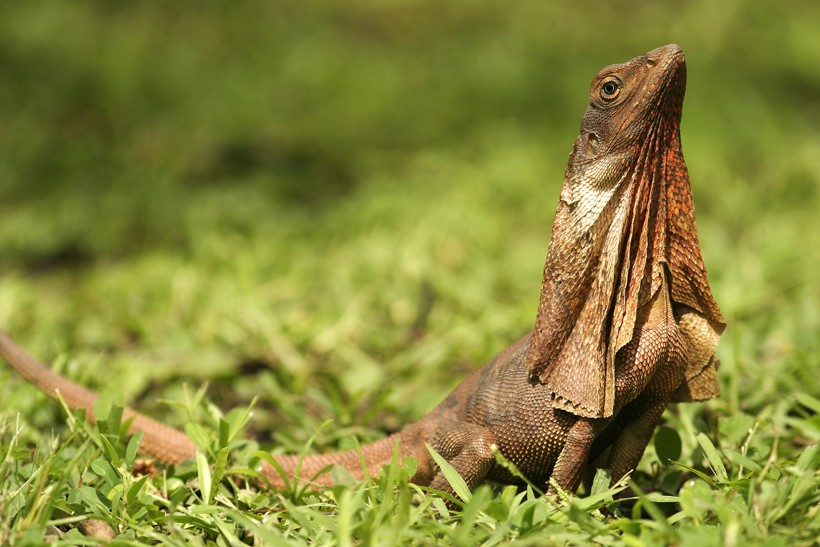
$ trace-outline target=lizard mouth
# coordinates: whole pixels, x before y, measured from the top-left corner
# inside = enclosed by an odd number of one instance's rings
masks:
[[[686,83],[686,66],[683,51],[676,45],[672,44],[652,51],[645,55],[647,66],[653,61],[652,74],[644,84],[645,94],[638,108],[644,113],[640,116],[633,116],[630,123],[639,123],[640,129],[634,133],[638,138],[638,150],[645,153],[645,147],[658,147],[658,138],[670,137],[676,132],[681,120]]]
[[[655,59],[657,79],[654,83],[658,92],[658,100],[654,101],[654,106],[662,111],[668,110],[663,103],[669,99],[676,99],[680,103],[675,110],[680,114],[686,81],[686,70],[685,57],[681,48],[673,44],[652,51],[647,56],[650,60]],[[658,53],[657,58],[652,54]]]
[[[676,44],[669,44],[655,49],[649,52],[645,56],[651,61],[653,61],[657,64],[662,64],[666,65],[665,61],[677,61],[684,62],[684,54],[682,49]]]

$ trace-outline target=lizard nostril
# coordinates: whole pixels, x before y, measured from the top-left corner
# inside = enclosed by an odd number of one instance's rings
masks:
[[[646,64],[647,67],[651,68],[655,66],[657,64],[655,60],[653,59],[647,59]]]

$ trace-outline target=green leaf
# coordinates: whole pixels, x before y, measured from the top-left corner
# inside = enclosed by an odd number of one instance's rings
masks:
[[[655,503],[648,498],[637,486],[631,486],[632,490],[638,498],[638,500],[633,510],[633,514],[637,513],[639,508],[643,508],[652,518],[652,520],[668,533],[675,533],[666,516]]]
[[[109,487],[121,483],[121,479],[119,475],[107,460],[97,459],[90,464],[90,468],[106,482]]]
[[[200,490],[204,504],[209,505],[211,501],[211,474],[209,465],[205,454],[198,450],[196,453],[196,460],[198,477]]]
[[[245,543],[238,538],[235,533],[236,529],[235,525],[232,526],[228,524],[218,515],[212,515],[212,521],[219,530],[223,537],[231,547],[244,547]]]
[[[201,425],[194,423],[187,423],[184,428],[186,433],[197,446],[199,449],[206,450],[211,446],[211,437],[209,431]]]
[[[720,482],[724,482],[728,481],[728,475],[719,452],[706,434],[700,432],[697,436],[697,440],[710,466]]]
[[[611,474],[609,470],[603,469],[597,469],[590,490],[590,495],[596,495],[608,490],[611,482]]]
[[[139,495],[143,487],[147,481],[151,477],[148,475],[144,475],[146,476],[141,477],[130,485],[126,494],[126,501],[129,506],[133,506],[137,503]]]
[[[228,447],[222,447],[217,454],[217,458],[213,474],[212,482],[210,488],[209,499],[214,500],[217,494],[219,487],[224,476],[229,452]]]
[[[804,406],[810,409],[815,415],[820,414],[820,400],[817,399],[806,393],[798,392],[795,396],[797,401]]]
[[[289,475],[271,453],[264,451],[254,451],[251,455],[258,458],[263,461],[267,462],[277,473],[282,480],[285,486],[284,491],[292,491],[294,484],[293,484]]]
[[[229,426],[229,430],[226,443],[233,441],[237,434],[243,430],[250,420],[253,414],[253,409],[259,397],[254,397],[248,406],[243,408],[235,408],[228,412],[224,418],[224,420]]]
[[[747,414],[739,414],[732,416],[728,416],[720,420],[719,427],[719,432],[724,446],[736,446],[748,435],[755,425],[755,419]]]
[[[219,428],[218,447],[220,448],[227,447],[229,442],[230,434],[230,426],[224,418],[220,418],[218,428]]]
[[[816,474],[820,460],[820,446],[815,445],[807,447],[803,450],[796,463],[796,469],[792,469],[796,476],[789,493],[788,499],[782,510],[784,515],[795,506],[810,492],[816,492],[818,487]]]
[[[122,422],[123,412],[123,408],[121,405],[111,404],[104,419],[98,418],[98,423],[102,432],[106,434],[119,435]],[[95,404],[95,414],[99,405],[103,405],[100,399]]]
[[[108,395],[102,394],[98,398],[92,405],[92,409],[97,421],[97,423],[102,424],[107,421],[110,414],[116,405],[112,404],[110,397]],[[119,426],[119,422],[117,422],[115,431],[117,431]]]
[[[682,451],[682,442],[679,433],[674,429],[664,426],[660,426],[657,430],[654,437],[654,446],[659,459],[664,465],[668,465],[670,461],[675,461],[679,459]]]
[[[738,473],[742,473],[746,469],[753,472],[761,471],[762,466],[735,450],[728,449],[724,449],[723,452],[729,461],[738,466]]]
[[[690,479],[681,487],[679,496],[681,507],[688,517],[694,519],[696,523],[705,516],[708,511],[713,510],[715,503],[715,493],[708,483],[704,480]]]
[[[518,479],[538,493],[538,495],[543,495],[543,489],[535,485],[520,471],[516,465],[505,457],[495,445],[491,445],[491,449],[497,464],[509,471],[512,476]]]
[[[107,513],[110,509],[110,500],[109,500],[97,490],[89,486],[82,486],[79,490],[79,495],[89,508],[91,508],[97,513],[102,514]]]
[[[124,461],[127,469],[131,469],[138,453],[143,436],[143,431],[137,431],[130,439],[126,449]]]
[[[583,498],[574,498],[572,501],[574,505],[586,511],[600,507],[613,500],[615,496],[626,489],[629,483],[629,478],[627,475],[610,487],[611,475],[608,470],[598,469],[594,478],[590,494]]]
[[[424,443],[427,449],[438,466],[440,471],[448,482],[457,496],[467,504],[472,496],[471,491],[464,480],[448,461],[437,453],[429,443]]]
[[[99,436],[99,439],[102,450],[115,466],[120,467],[122,460],[117,450],[114,446],[109,439],[107,435],[103,434]]]

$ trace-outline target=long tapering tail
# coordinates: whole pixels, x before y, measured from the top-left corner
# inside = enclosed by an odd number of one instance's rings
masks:
[[[57,374],[25,352],[4,332],[0,329],[0,354],[18,374],[55,400],[63,399],[70,408],[83,408],[90,419],[96,422],[93,407],[99,395]],[[193,457],[196,451],[196,445],[182,432],[154,420],[127,407],[123,414],[125,419],[132,419],[128,433],[144,432],[141,450],[166,464],[179,463]]]
[[[333,483],[329,473],[317,474],[329,465],[338,465],[349,470],[355,479],[362,479],[366,475],[360,458],[365,460],[364,465],[371,476],[377,474],[380,467],[391,461],[395,443],[401,441],[403,435],[399,433],[361,447],[361,451],[353,450],[301,457],[293,455],[276,455],[275,459],[290,480],[297,474],[317,486],[328,486]],[[25,352],[4,332],[0,329],[0,354],[18,374],[55,400],[62,399],[72,409],[83,408],[90,419],[96,422],[93,407],[99,395],[54,372]],[[132,419],[128,434],[143,431],[143,438],[140,450],[167,464],[177,464],[194,457],[197,449],[195,444],[182,432],[163,424],[127,407],[123,412],[124,419]],[[284,488],[286,483],[273,466],[265,462],[260,470],[274,488]]]

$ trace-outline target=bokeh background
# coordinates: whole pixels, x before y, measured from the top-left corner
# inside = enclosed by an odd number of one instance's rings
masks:
[[[694,192],[700,236],[713,290],[730,324],[721,347],[724,408],[764,413],[795,392],[818,395],[820,325],[820,3],[815,1],[561,2],[290,1],[123,3],[101,1],[0,3],[0,323],[33,352],[85,384],[151,409],[158,393],[177,398],[180,381],[212,381],[210,396],[226,407],[261,394],[260,429],[270,431],[264,416],[307,426],[277,429],[278,442],[297,447],[328,416],[345,426],[325,434],[341,438],[361,423],[389,429],[429,409],[460,377],[525,332],[533,323],[543,262],[566,160],[586,105],[589,81],[600,68],[673,41],[684,47],[689,75],[682,134]],[[3,411],[21,410],[42,426],[60,418],[53,405],[36,400],[0,367]]]

